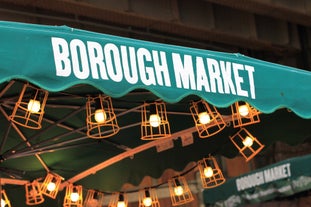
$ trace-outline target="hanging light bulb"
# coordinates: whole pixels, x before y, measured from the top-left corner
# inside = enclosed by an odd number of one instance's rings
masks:
[[[147,190],[145,190],[145,196],[143,200],[143,202],[144,206],[148,207],[152,205],[152,200],[150,196],[150,192]]]
[[[240,115],[244,117],[246,117],[249,113],[249,107],[245,104],[240,106],[239,106],[238,110]]]
[[[253,144],[253,140],[250,136],[246,136],[244,140],[242,142],[245,147],[251,147]]]
[[[104,123],[106,121],[107,117],[106,112],[105,114],[105,110],[101,109],[97,109],[95,112],[94,118],[97,123]]]
[[[202,124],[206,124],[210,123],[211,120],[209,114],[206,112],[201,112],[201,114],[200,112],[198,116],[199,118],[199,122]]]
[[[184,191],[184,190],[180,183],[178,179],[175,179],[175,182],[176,186],[174,188],[174,192],[176,196],[180,196],[183,195]]]
[[[174,189],[174,191],[175,195],[180,196],[183,194],[183,190],[182,186],[176,186]]]
[[[147,207],[151,206],[152,204],[152,199],[149,197],[145,197],[143,201],[144,205]]]
[[[4,199],[1,199],[1,207],[5,207],[6,205],[6,203]]]
[[[160,125],[161,121],[161,119],[158,114],[151,114],[149,120],[151,126],[154,127],[158,127]]]
[[[71,201],[73,202],[77,202],[79,200],[79,196],[78,192],[72,192],[70,196]]]
[[[207,178],[209,178],[213,176],[213,169],[209,166],[208,166],[204,168],[204,176]]]
[[[40,110],[41,106],[40,101],[32,99],[30,99],[27,106],[27,110],[31,113],[38,113]]]
[[[50,192],[55,190],[56,188],[56,184],[55,183],[51,181],[52,182],[48,183],[47,188],[48,192],[49,190]]]
[[[126,205],[124,200],[124,196],[121,192],[119,195],[119,199],[117,203],[117,207],[126,207]]]
[[[161,119],[157,111],[157,105],[155,104],[150,104],[150,111],[149,122],[152,127],[158,127],[161,123]]]

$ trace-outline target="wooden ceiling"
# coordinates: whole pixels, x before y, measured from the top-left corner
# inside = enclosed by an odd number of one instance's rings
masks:
[[[5,20],[54,25],[65,25],[77,28],[98,32],[134,38],[179,45],[227,52],[240,53],[257,58],[310,70],[310,45],[309,41],[311,21],[311,3],[307,0],[237,0],[233,1],[227,0],[107,0],[55,0],[51,1],[45,0],[1,0],[0,5],[0,19]]]

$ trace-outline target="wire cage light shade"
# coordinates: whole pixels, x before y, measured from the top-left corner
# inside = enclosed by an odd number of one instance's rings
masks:
[[[232,117],[232,121],[234,128],[242,127],[248,125],[258,123],[260,122],[259,113],[259,111],[251,106],[246,102],[235,102],[235,103],[231,105]]]
[[[11,205],[10,200],[9,200],[7,195],[4,189],[2,189],[1,192],[1,202],[0,200],[1,204],[1,207],[11,207]]]
[[[244,128],[241,128],[237,133],[232,136],[230,136],[230,139],[238,150],[239,150],[239,153],[245,158],[247,162],[250,160],[261,151],[264,147],[264,146],[260,141]]]
[[[94,191],[96,190],[89,189],[87,192],[87,194],[84,201],[83,207],[102,207],[104,204],[104,194],[102,192]]]
[[[82,207],[83,205],[83,196],[82,187],[83,186],[79,185],[68,184],[66,188],[66,191],[63,204],[63,207]]]
[[[168,180],[168,184],[170,193],[171,203],[172,201],[172,206],[176,206],[188,203],[194,200],[194,198],[190,189],[184,176],[179,176]]]
[[[139,207],[160,207],[160,203],[158,199],[157,192],[156,194],[156,189],[152,188],[145,188],[147,189],[143,189],[138,192],[139,196]]]
[[[34,87],[28,83],[24,83],[23,87],[18,100],[16,103],[12,113],[10,117],[11,121],[17,124],[28,128],[35,129],[40,129],[44,113],[44,110],[48,96],[48,91]]]
[[[167,116],[166,107],[164,102],[156,102],[152,103],[145,103],[142,107],[141,114],[142,118],[141,127],[141,139],[144,140],[154,140],[169,137],[171,134],[170,129],[170,125]]]
[[[198,166],[202,183],[203,188],[211,188],[216,187],[224,183],[226,179],[224,177],[215,157],[214,157],[210,155],[206,158],[201,159],[203,160],[198,161]]]
[[[44,198],[42,193],[41,190],[39,182],[36,180],[34,180],[34,181],[30,183],[26,183],[25,185],[25,189],[26,195],[25,194],[26,200],[26,204],[29,205],[35,205],[40,204],[44,202]]]
[[[214,106],[209,106],[209,105],[206,101],[202,100],[199,101],[191,103],[190,110],[195,123],[196,128],[200,138],[207,138],[212,136],[216,134],[225,128],[226,124],[222,116],[221,115]]]
[[[128,203],[128,198],[126,193],[122,192],[117,192],[112,195],[108,205],[108,207],[127,207]]]
[[[41,190],[42,194],[54,199],[55,199],[59,191],[59,187],[61,183],[62,179],[62,177],[56,174],[49,172],[48,173],[45,178],[42,184],[41,185]]]
[[[86,120],[87,124],[87,133],[88,137],[92,138],[97,139],[107,138],[112,136],[119,132],[120,129],[117,122],[117,118],[113,108],[111,97],[107,96],[104,96],[100,94],[96,97],[88,97],[88,99],[86,103],[86,112],[87,116]]]

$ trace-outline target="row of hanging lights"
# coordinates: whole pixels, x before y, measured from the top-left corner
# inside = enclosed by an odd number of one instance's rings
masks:
[[[63,179],[62,177],[52,172],[48,172],[44,180],[40,183],[39,179],[33,181],[25,184],[25,190],[26,204],[31,206],[40,204],[44,202],[44,196],[46,196],[55,199],[59,191],[60,186]],[[66,187],[65,196],[63,202],[63,207],[101,207],[104,202],[104,193],[102,192],[91,189],[88,190],[84,200],[83,199],[83,189],[81,185],[76,185],[69,183]],[[203,188],[214,188],[224,183],[226,179],[223,175],[221,170],[218,165],[216,159],[210,155],[209,156],[197,162],[197,164],[193,169],[197,168],[199,172]],[[191,202],[194,198],[185,178],[184,174],[183,174],[170,178],[167,182],[169,190],[172,206],[176,206]],[[137,191],[138,195],[139,207],[160,207],[160,203],[157,195],[156,188],[160,186],[160,185],[147,187]],[[111,196],[108,207],[127,207],[128,203],[127,192],[114,192]],[[4,189],[1,190],[1,207],[11,207],[11,204],[6,194]]]
[[[95,97],[88,97],[86,104],[86,113],[87,133],[88,137],[96,139],[108,138],[118,133],[120,129],[117,122],[117,118],[113,108],[111,98],[100,94]],[[265,147],[249,132],[243,127],[252,124],[260,122],[258,111],[245,102],[237,102],[230,106],[232,112],[231,119],[234,128],[241,128],[237,133],[229,137],[242,156],[249,161]],[[24,85],[19,98],[10,117],[13,122],[28,128],[35,129],[40,129],[48,94],[47,90],[39,89],[27,83]],[[169,122],[167,116],[165,102],[157,102],[149,103],[145,102],[141,108],[141,140],[153,140],[165,138],[171,135]],[[200,138],[208,138],[218,133],[228,125],[218,111],[216,107],[209,105],[204,99],[191,103],[190,109],[198,134]],[[27,205],[35,205],[44,202],[43,194],[55,199],[61,181],[61,177],[53,173],[49,173],[42,184],[35,180],[31,183],[25,185],[26,191],[26,201]],[[226,181],[215,159],[210,156],[198,162],[198,168],[204,189],[218,186]],[[177,206],[192,201],[193,197],[184,177],[179,176],[168,181],[171,197],[172,205]],[[64,200],[64,207],[79,207],[83,205],[82,200],[82,186],[70,184],[66,186],[66,194]],[[152,202],[157,199],[153,188],[149,188],[139,193],[140,206],[159,206],[158,202]],[[109,207],[127,207],[126,193],[117,193],[110,202]],[[88,203],[98,199],[101,202],[103,196],[100,192],[94,191],[89,191],[84,202]],[[10,202],[7,200],[1,201],[1,207],[7,206],[10,207]],[[7,199],[6,194],[1,197]]]
[[[259,142],[259,140],[252,135],[243,127],[260,122],[259,115],[259,111],[252,107],[247,102],[235,102],[231,107],[231,119],[234,128],[241,128],[235,135],[229,137],[233,144],[239,151],[242,156],[248,161],[250,160],[263,149],[264,145]],[[108,138],[118,133],[120,128],[117,122],[117,118],[113,108],[111,97],[100,94],[95,97],[88,97],[86,104],[86,113],[87,133],[88,137],[96,139]],[[26,83],[24,85],[19,98],[15,105],[10,119],[15,123],[31,129],[37,129],[41,128],[41,122],[43,118],[45,105],[49,94],[46,90],[40,89]],[[169,122],[166,111],[166,107],[164,102],[155,102],[149,103],[145,102],[141,108],[141,140],[153,140],[165,138],[171,135]],[[204,99],[191,103],[190,109],[198,134],[200,138],[208,138],[218,133],[225,128],[227,124],[215,106],[210,106]]]

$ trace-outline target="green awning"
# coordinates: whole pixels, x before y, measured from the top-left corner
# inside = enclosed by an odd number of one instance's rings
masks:
[[[190,162],[196,162],[211,153],[228,157],[238,156],[238,152],[227,136],[235,134],[237,130],[229,125],[218,134],[207,139],[199,139],[189,108],[190,103],[201,98],[218,107],[223,116],[231,115],[229,106],[235,101],[244,100],[261,111],[259,123],[246,128],[267,147],[276,141],[282,141],[293,145],[305,141],[311,135],[311,72],[253,59],[242,55],[216,52],[136,40],[80,30],[63,26],[48,26],[8,22],[0,22],[0,126],[1,148],[0,157],[1,161],[0,178],[13,177],[17,180],[32,180],[44,177],[47,171],[34,155],[38,154],[50,170],[77,184],[81,185],[86,189],[95,189],[105,192],[119,191],[125,182],[138,186],[146,175],[158,179],[167,168],[182,172]],[[49,91],[41,130],[29,129],[11,124],[9,117],[25,82],[29,82]],[[85,107],[86,97],[100,94],[111,96],[121,130],[113,136],[106,139],[98,140],[90,139],[86,134],[86,116]],[[160,99],[165,100],[172,134],[170,148],[157,153],[158,140],[149,142],[140,139],[141,107],[145,101],[155,101]],[[4,185],[15,206],[25,206],[24,197],[24,186]],[[44,206],[57,206],[63,199],[61,194],[56,200],[45,200]],[[97,165],[105,166],[90,174],[73,179],[78,175]],[[180,136],[193,137],[193,143],[185,144]]]
[[[59,91],[78,84],[89,84],[99,89],[104,93],[112,97],[120,97],[136,89],[147,89],[165,101],[174,103],[189,95],[197,95],[212,104],[219,107],[225,107],[239,100],[244,100],[266,114],[283,107],[290,109],[303,118],[311,118],[311,73],[306,71],[262,61],[244,56],[240,54],[231,54],[155,43],[90,32],[62,26],[47,26],[7,22],[0,22],[0,54],[1,58],[0,67],[1,72],[0,77],[1,82],[13,79],[24,79],[30,82],[50,91]]]
[[[248,203],[257,203],[267,201],[279,197],[285,197],[311,189],[311,168],[310,164],[311,160],[311,155],[305,155],[307,156],[297,157],[282,161],[237,177],[226,181],[226,183],[218,187],[210,189],[204,191],[204,203],[211,206],[224,207],[229,207],[241,206]]]

